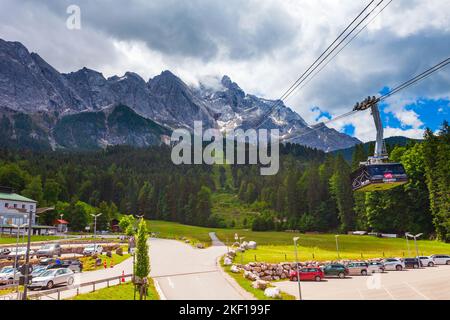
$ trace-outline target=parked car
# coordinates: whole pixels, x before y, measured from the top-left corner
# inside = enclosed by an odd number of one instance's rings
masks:
[[[46,271],[47,271],[48,266],[45,266],[39,265],[34,267],[32,272],[31,273],[32,278],[38,277],[40,275]]]
[[[404,261],[405,267],[409,269],[416,269],[420,268],[420,260],[416,258],[405,258]]]
[[[385,270],[401,271],[406,268],[404,262],[399,259],[395,258],[388,258],[383,261],[383,264],[385,268]]]
[[[435,265],[431,257],[423,256],[418,257],[419,261],[420,260],[422,268],[423,267],[434,267]]]
[[[7,248],[0,248],[0,259],[7,259],[8,255],[10,254],[11,250]]]
[[[8,260],[12,260],[16,259],[16,255],[18,260],[25,259],[27,252],[27,248],[23,247],[18,247],[20,248],[12,248],[10,253],[8,254],[7,258]],[[29,255],[31,259],[34,255],[34,251],[32,250],[30,250]]]
[[[432,255],[430,258],[432,259],[435,265],[450,265],[450,256],[448,255]]]
[[[83,263],[78,260],[63,260],[58,264],[56,263],[49,265],[47,269],[52,269],[67,268],[73,271],[73,272],[77,272],[81,273],[83,269]]]
[[[43,258],[45,259],[40,259],[39,264],[39,265],[44,266],[50,265],[55,263],[56,261],[56,259],[52,258]]]
[[[346,266],[349,271],[349,275],[352,276],[360,276],[358,275],[367,276],[368,274],[368,264],[364,262],[353,262],[346,265]]]
[[[325,277],[336,277],[336,276],[342,279],[349,275],[349,271],[344,265],[340,264],[329,264],[324,267],[323,270]]]
[[[47,270],[41,274],[37,277],[33,278],[29,287],[31,289],[51,289],[55,286],[60,285],[64,285],[66,284],[70,286],[74,283],[73,271],[67,268],[62,268],[58,269]]]
[[[103,251],[103,249],[101,245],[97,245],[91,244],[87,246],[86,246],[83,251],[83,255],[88,255],[101,254]]]
[[[303,281],[314,281],[321,282],[324,277],[324,273],[321,268],[315,267],[305,267],[300,269],[300,280]],[[297,270],[292,270],[290,273],[290,280],[293,281],[298,281],[297,272]]]
[[[12,267],[3,267],[0,271],[0,284],[10,284],[14,283],[14,280],[17,281],[19,280],[21,274],[20,273],[18,270]],[[16,273],[15,275],[14,277],[14,273]]]
[[[380,262],[372,261],[373,262],[368,262],[368,272],[371,273],[383,273],[385,272],[385,268],[384,264]]]
[[[62,253],[62,249],[60,244],[58,243],[53,243],[51,244],[46,244],[36,251],[36,257],[38,258],[43,257],[47,257],[52,258],[50,257],[56,256],[60,257]]]

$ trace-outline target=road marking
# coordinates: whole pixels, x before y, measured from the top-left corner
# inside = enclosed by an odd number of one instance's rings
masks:
[[[360,289],[357,289],[357,291],[359,295],[362,300],[366,300]]]
[[[167,278],[170,288],[171,287],[173,290],[175,286],[170,277]]]
[[[201,274],[214,273],[219,271],[217,270],[212,270],[208,271],[194,272],[189,273],[171,274],[167,275],[151,276],[151,277],[155,279],[162,278],[174,277],[183,276],[192,275]]]
[[[159,282],[155,279],[154,280],[154,285],[157,292],[160,298],[160,300],[167,300],[166,296],[165,295],[160,286]]]
[[[382,287],[390,297],[392,300],[397,300],[395,298],[386,287],[382,286],[384,287]]]
[[[408,286],[410,288],[416,293],[421,296],[426,300],[432,300],[429,298],[425,295],[419,291],[414,287],[407,282],[404,282],[404,284]]]

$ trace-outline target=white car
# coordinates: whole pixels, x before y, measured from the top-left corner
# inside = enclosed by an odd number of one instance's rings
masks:
[[[91,244],[87,246],[86,246],[83,251],[83,255],[88,255],[101,254],[103,251],[103,249],[101,245],[97,245]]]
[[[17,257],[18,260],[25,259],[27,252],[27,248],[23,247],[18,247],[20,248],[12,248],[10,253],[7,255],[8,260],[13,260]],[[34,251],[32,250],[31,249],[29,253],[30,257],[31,258],[32,258],[34,254]]]
[[[383,261],[383,264],[385,268],[385,270],[400,271],[401,271],[406,268],[404,263],[402,260],[395,258],[388,258]]]
[[[434,267],[435,265],[435,264],[432,258],[430,257],[425,256],[421,256],[417,258],[420,260],[422,267]]]
[[[435,265],[450,265],[450,256],[448,255],[432,255],[430,258],[432,259]]]
[[[384,273],[385,271],[385,267],[383,263],[379,262],[371,261],[373,262],[368,262],[368,266],[367,269],[369,273]]]
[[[14,278],[17,282],[18,281],[21,275],[19,271],[16,268],[16,273],[14,277],[14,268],[12,267],[5,267],[0,270],[0,284],[10,284],[14,283]]]
[[[64,285],[66,284],[70,286],[74,283],[74,272],[67,268],[61,268],[59,269],[54,269],[48,270],[44,272],[38,276],[34,278],[29,286],[30,289],[43,288],[47,289],[51,289],[55,286],[60,285]]]

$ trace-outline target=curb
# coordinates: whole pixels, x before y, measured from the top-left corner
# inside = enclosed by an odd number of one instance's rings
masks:
[[[157,292],[160,298],[160,300],[167,300],[166,296],[164,294],[159,284],[158,280],[154,279],[153,278],[154,285]]]
[[[258,300],[257,298],[253,296],[254,295],[250,293],[244,289],[229,275],[224,271],[220,263],[220,261],[222,258],[222,256],[218,258],[216,262],[216,266],[218,267],[219,271],[227,282],[245,299],[243,300]]]

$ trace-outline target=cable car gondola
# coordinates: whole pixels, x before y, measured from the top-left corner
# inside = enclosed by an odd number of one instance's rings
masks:
[[[379,100],[374,97],[370,97],[361,103],[359,103],[355,106],[354,111],[362,111],[371,108],[377,131],[377,136],[374,156],[369,158],[367,162],[361,163],[360,168],[351,174],[352,188],[354,192],[362,192],[385,191],[402,185],[408,182],[408,177],[402,164],[398,163],[390,163],[389,160],[384,141],[384,137],[383,128],[379,111],[378,104]]]

